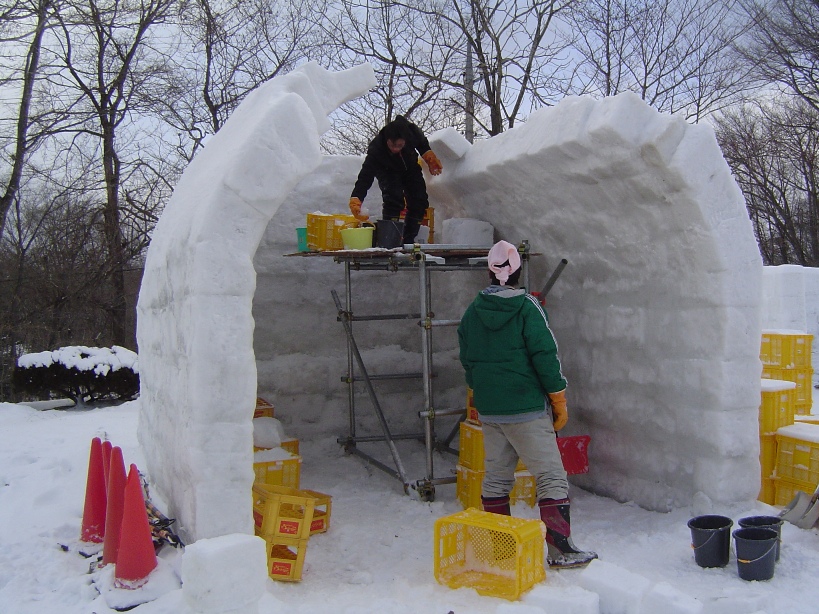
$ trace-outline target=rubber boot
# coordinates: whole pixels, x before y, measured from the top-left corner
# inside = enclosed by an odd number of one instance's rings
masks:
[[[566,498],[557,500],[553,499],[543,499],[538,502],[541,518],[547,529],[546,543],[547,547],[547,562],[549,566],[557,568],[576,567],[587,565],[591,560],[598,558],[596,553],[589,551],[581,551],[575,546],[571,537],[570,508],[570,500]]]
[[[509,496],[497,497],[485,497],[481,496],[481,500],[484,511],[499,514],[510,516],[511,515],[510,504],[510,500]]]

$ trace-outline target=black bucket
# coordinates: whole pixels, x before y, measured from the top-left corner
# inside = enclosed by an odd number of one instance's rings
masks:
[[[714,567],[723,567],[728,564],[730,548],[730,532],[733,522],[730,518],[717,515],[706,515],[693,518],[688,521],[688,526],[691,531],[692,546],[696,563],[701,567],[707,568]]]
[[[404,222],[397,220],[377,220],[375,223],[376,228],[375,233],[375,246],[377,247],[390,249],[403,246],[403,240]]]
[[[766,528],[774,530],[777,534],[777,540],[775,561],[779,561],[780,557],[781,539],[781,530],[784,520],[778,516],[752,516],[739,519],[738,524],[740,528]]]
[[[733,532],[737,557],[738,573],[741,578],[748,581],[758,580],[758,581],[770,580],[774,576],[776,548],[778,540],[777,532],[769,528],[752,528],[740,528]]]

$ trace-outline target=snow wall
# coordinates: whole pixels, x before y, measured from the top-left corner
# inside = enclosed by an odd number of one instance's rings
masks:
[[[327,115],[344,102],[368,91],[375,83],[372,67],[364,65],[339,73],[329,73],[312,62],[255,90],[242,104],[184,172],[154,231],[138,300],[137,342],[141,356],[141,409],[138,434],[151,479],[187,541],[238,532],[253,533],[250,494],[253,480],[252,418],[257,386],[253,341],[254,324],[251,312],[256,279],[252,259],[267,223],[294,186],[321,164],[319,137],[329,126]]]
[[[758,439],[760,311],[762,264],[741,194],[709,128],[655,112],[631,93],[605,99],[572,98],[533,114],[524,125],[472,146],[450,128],[430,136],[444,167],[442,176],[427,179],[438,231],[443,218],[474,217],[495,225],[496,239],[529,240],[535,253],[531,269],[532,289],[539,289],[561,257],[570,261],[548,298],[547,306],[569,385],[570,434],[591,434],[590,473],[572,481],[595,492],[660,511],[688,505],[696,495],[716,504],[755,499],[759,488]],[[328,111],[360,85],[310,69],[272,81],[246,101],[188,169],[160,221],[150,251],[139,306],[139,350],[143,383],[140,434],[152,479],[189,536],[197,538],[250,530],[251,426],[254,392],[273,401],[288,432],[299,437],[339,436],[347,433],[346,345],[329,290],[334,287],[343,298],[343,267],[328,258],[282,257],[295,250],[295,229],[310,211],[344,212],[361,158],[320,156],[317,143],[322,124],[298,96],[284,94],[296,84],[318,78],[329,94],[308,107]],[[365,362],[387,372],[420,370],[418,326],[361,323],[355,325]],[[353,272],[354,313],[365,314],[417,311],[419,287],[417,273]],[[435,332],[435,408],[463,406],[465,391],[454,332]],[[433,308],[437,318],[456,318],[487,281],[484,273],[433,273]],[[379,382],[379,397],[395,433],[416,428],[423,399],[421,385]],[[362,390],[359,413],[366,419],[356,435],[380,433]],[[377,214],[380,198],[375,186],[364,204]]]

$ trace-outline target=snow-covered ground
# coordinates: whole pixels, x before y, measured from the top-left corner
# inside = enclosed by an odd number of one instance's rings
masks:
[[[584,590],[584,570],[547,571],[546,579],[516,603],[480,596],[471,589],[451,590],[436,583],[433,574],[433,532],[435,519],[460,511],[453,486],[439,486],[435,503],[424,503],[403,495],[398,481],[344,453],[333,438],[301,439],[302,485],[333,496],[330,531],[311,537],[301,583],[267,582],[267,592],[258,605],[262,614],[279,613],[493,613],[504,614],[630,612],[638,610],[609,609],[623,581],[607,567],[599,575],[612,580],[600,590],[599,611]],[[93,436],[106,437],[122,448],[126,463],[145,464],[135,437],[139,400],[122,406],[89,410],[37,410],[22,405],[0,404],[0,612],[4,614],[101,614],[112,611],[88,575],[89,561],[77,553],[90,442]],[[815,614],[819,600],[819,584],[814,580],[819,564],[819,531],[784,525],[782,552],[773,580],[747,583],[738,577],[734,553],[726,569],[701,569],[694,563],[687,520],[703,512],[719,513],[737,520],[746,515],[774,513],[774,509],[760,503],[751,508],[680,509],[668,514],[650,512],[630,503],[623,504],[573,488],[573,529],[579,546],[596,550],[602,561],[644,578],[658,593],[678,595],[652,614],[701,611],[707,614]],[[171,590],[132,611],[144,614],[177,614],[189,612],[182,590]],[[407,442],[400,447],[411,475],[423,475],[422,447]],[[171,549],[158,573],[173,574],[184,558]],[[535,518],[535,510],[517,504],[514,515]],[[455,458],[436,457],[442,474]],[[696,598],[703,605],[685,601],[680,595]]]

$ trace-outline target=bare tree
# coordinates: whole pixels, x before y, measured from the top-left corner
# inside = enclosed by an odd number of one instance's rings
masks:
[[[768,264],[796,263],[805,266],[819,266],[819,112],[799,99],[780,97],[776,99],[747,104],[722,115],[717,123],[717,135],[724,154],[745,196],[747,208],[754,224],[764,262]]]
[[[819,109],[819,0],[779,0],[775,2],[765,2],[753,0],[744,0],[743,5],[755,23],[751,40],[743,49],[746,59],[755,67],[757,75],[763,83],[779,83],[795,93],[815,109]]]
[[[467,93],[474,98],[476,105],[475,119],[486,133],[491,136],[513,127],[517,120],[525,118],[529,111],[538,106],[553,104],[559,96],[565,60],[562,56],[566,46],[553,34],[557,18],[572,4],[573,0],[448,0],[440,16],[454,23],[466,41],[461,56],[465,63],[464,52],[472,54],[476,66],[475,87]],[[487,112],[488,120],[482,116],[481,107]],[[454,87],[464,87],[455,82]]]
[[[9,87],[18,81],[15,75],[20,74],[19,80],[21,92],[14,119],[14,136],[11,140],[8,151],[4,150],[4,163],[8,161],[10,168],[7,179],[4,177],[3,191],[0,195],[0,238],[2,238],[7,213],[17,197],[23,177],[25,166],[30,153],[35,149],[38,141],[43,135],[38,132],[32,133],[31,116],[34,89],[40,68],[40,60],[43,37],[52,19],[53,0],[35,0],[31,2],[16,2],[6,7],[0,15],[0,42],[7,50],[18,45],[25,49],[20,65],[11,67],[11,76],[4,80],[3,86]],[[11,59],[16,57],[10,54]]]
[[[130,0],[108,0],[102,3],[96,1],[70,0],[59,14],[60,32],[58,55],[63,64],[66,78],[54,85],[76,92],[73,114],[76,134],[90,137],[98,143],[104,190],[103,222],[105,231],[106,257],[111,273],[111,303],[109,308],[113,325],[113,343],[133,347],[133,332],[126,329],[125,273],[128,248],[122,233],[122,146],[118,141],[125,122],[138,115],[144,102],[143,94],[155,87],[157,79],[166,73],[159,54],[153,53],[152,45],[157,42],[151,33],[165,23],[176,0],[147,0],[137,3]],[[74,146],[84,142],[76,139]]]
[[[180,24],[180,38],[174,50],[168,53],[174,71],[153,102],[158,114],[175,131],[177,151],[185,163],[190,161],[209,136],[217,132],[248,93],[266,81],[290,70],[322,48],[312,16],[324,14],[325,0],[285,0],[273,3],[266,0],[197,0],[183,6]]]
[[[650,105],[661,111],[683,114],[687,118],[695,121],[736,101],[737,97],[748,85],[748,67],[732,49],[749,27],[737,0],[586,0],[573,4],[569,13],[574,48],[581,58],[575,71],[571,92],[609,96],[624,91],[635,91]]]

